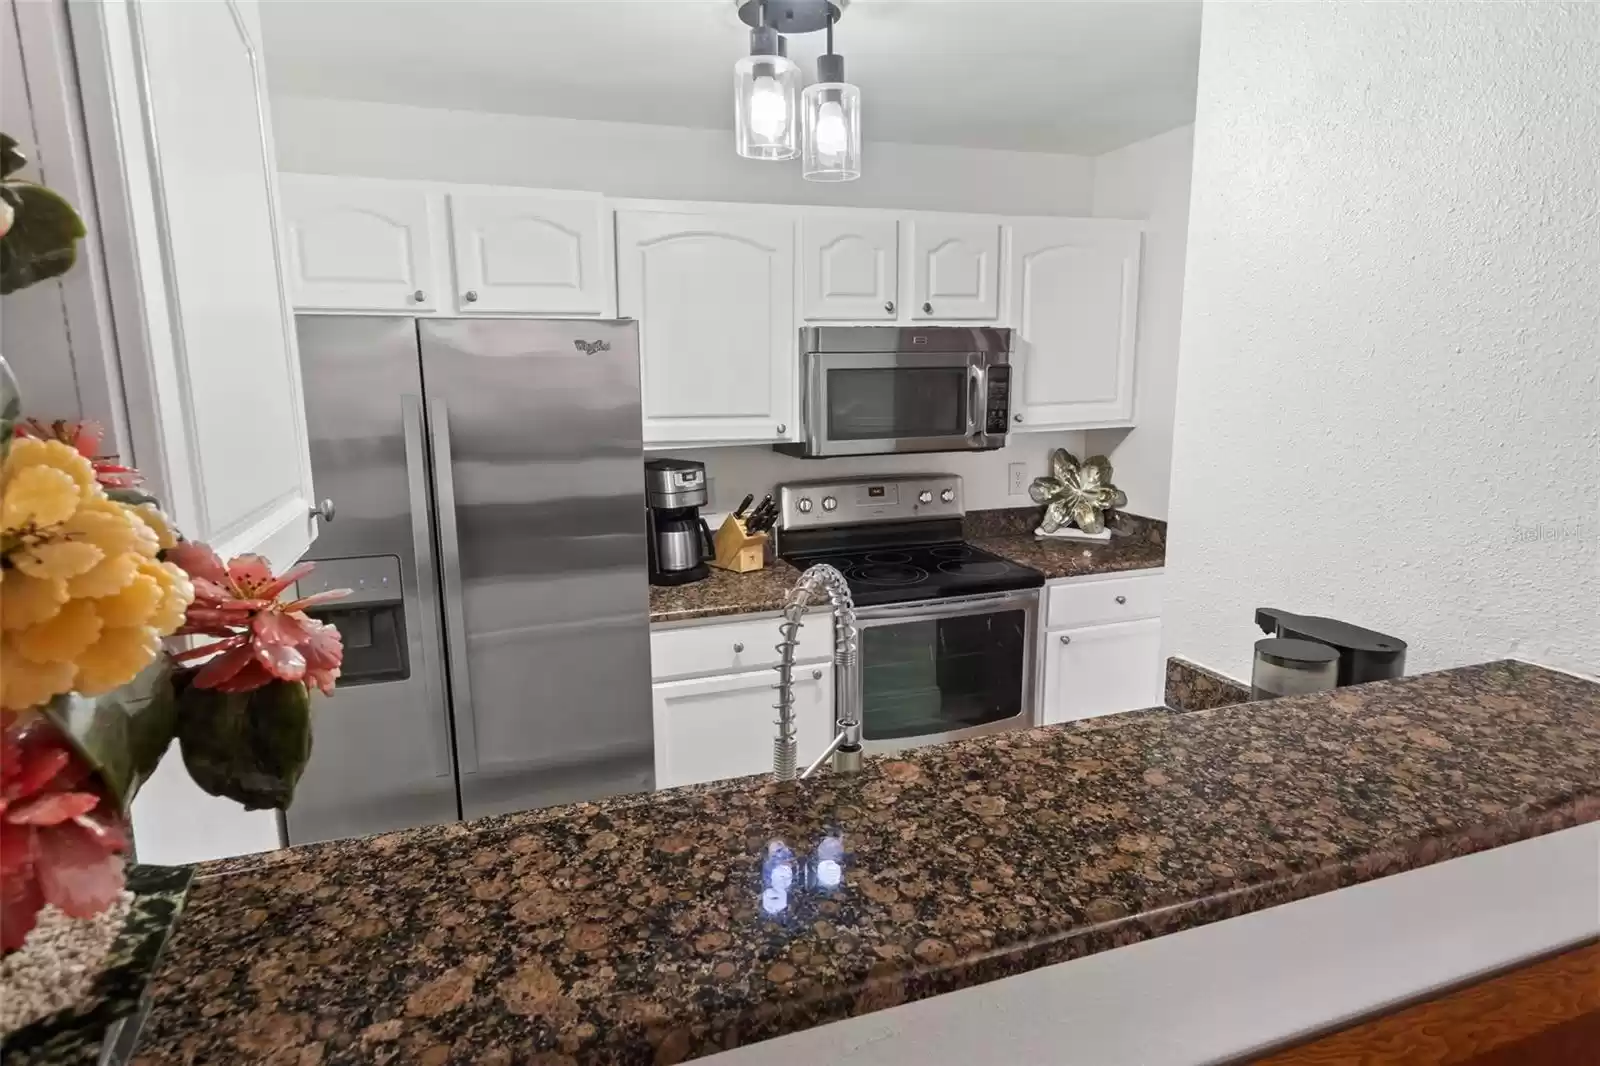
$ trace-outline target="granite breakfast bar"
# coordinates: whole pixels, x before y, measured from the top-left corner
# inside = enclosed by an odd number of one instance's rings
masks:
[[[1521,663],[1500,662],[1323,694],[1173,715],[1139,715],[988,737],[869,760],[864,773],[779,787],[758,778],[282,851],[204,866],[152,988],[153,1005],[132,1061],[143,1066],[182,1063],[669,1063],[739,1047],[729,1062],[781,1062],[793,1043],[885,1019],[878,1037],[857,1031],[825,1061],[894,1062],[876,1041],[931,996],[951,1005],[1007,975],[1056,973],[1244,923],[1326,899],[1443,869],[1495,855],[1590,831],[1600,812],[1600,685]],[[809,889],[803,872],[778,915],[763,914],[761,861],[773,839],[806,857],[830,835],[843,840],[845,875],[836,889]],[[1047,1016],[1005,1017],[1000,1043],[1052,1023]],[[1535,927],[1558,908],[1530,898]]]

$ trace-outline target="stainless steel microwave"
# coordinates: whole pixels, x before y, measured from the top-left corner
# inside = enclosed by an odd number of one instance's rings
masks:
[[[937,452],[998,449],[1004,445],[1010,421],[1010,355],[1013,331],[1004,328],[939,326],[913,327],[809,327],[800,331],[801,440],[773,446],[779,451],[808,458],[911,452]]]

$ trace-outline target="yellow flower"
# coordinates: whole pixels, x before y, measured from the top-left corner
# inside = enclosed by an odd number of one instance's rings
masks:
[[[69,597],[66,582],[61,580],[43,580],[31,577],[19,571],[11,571],[0,585],[0,629],[10,630],[21,629],[41,623],[55,616]]]
[[[101,549],[108,557],[135,551],[141,555],[154,556],[159,547],[155,535],[130,508],[104,497],[86,499],[61,529],[62,535],[68,539],[84,541]]]
[[[154,504],[149,502],[140,504],[133,508],[137,516],[156,534],[159,551],[175,547],[179,541],[168,517]]]
[[[126,627],[107,627],[95,643],[77,657],[76,689],[85,696],[102,695],[130,681],[152,662],[160,650],[160,638],[147,626],[138,625]]]
[[[15,711],[25,710],[72,689],[77,667],[71,662],[36,663],[23,656],[15,646],[11,632],[0,638],[0,709]]]
[[[127,585],[115,594],[97,599],[96,609],[104,624],[109,627],[121,627],[145,625],[162,604],[164,597],[163,588],[155,578],[144,572],[136,572]]]
[[[38,466],[52,467],[70,476],[84,495],[96,494],[100,492],[92,464],[72,447],[62,441],[31,438],[18,438],[13,440],[10,452],[0,473],[0,480],[8,484],[23,469]]]
[[[21,469],[7,481],[0,504],[0,529],[11,531],[54,526],[66,521],[78,506],[81,491],[68,473],[48,466],[29,466]]]
[[[68,592],[74,599],[88,597],[102,597],[114,595],[126,587],[138,572],[138,566],[141,556],[131,551],[107,557],[90,570],[68,581]]]
[[[63,662],[70,663],[99,639],[103,626],[92,601],[87,599],[71,600],[52,618],[40,624],[6,634],[22,656],[36,663]]]
[[[160,605],[146,622],[162,636],[170,635],[184,624],[187,609],[194,597],[194,589],[188,574],[175,564],[168,562],[143,561],[140,565],[141,573],[150,577],[160,585],[163,597]]]
[[[13,551],[9,558],[15,568],[30,576],[45,580],[67,580],[89,571],[104,558],[104,553],[92,544],[79,541],[56,540]]]

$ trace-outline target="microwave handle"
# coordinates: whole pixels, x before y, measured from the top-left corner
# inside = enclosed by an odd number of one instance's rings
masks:
[[[970,438],[976,437],[981,432],[983,425],[980,416],[980,405],[986,402],[987,392],[987,370],[975,363],[968,366],[968,396],[966,436]]]

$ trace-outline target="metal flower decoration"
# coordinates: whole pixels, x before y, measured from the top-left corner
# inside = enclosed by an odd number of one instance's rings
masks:
[[[1092,456],[1082,462],[1065,449],[1057,449],[1050,456],[1051,475],[1034,479],[1029,488],[1029,496],[1037,503],[1047,505],[1041,527],[1044,532],[1053,532],[1070,521],[1086,533],[1099,533],[1105,528],[1104,511],[1126,506],[1127,495],[1111,483],[1112,467],[1105,456]]]

